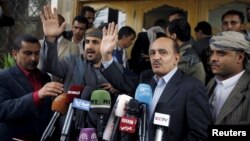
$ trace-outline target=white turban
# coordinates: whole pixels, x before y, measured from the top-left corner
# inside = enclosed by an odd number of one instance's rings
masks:
[[[248,54],[250,54],[250,42],[247,38],[247,36],[239,32],[231,31],[223,31],[225,32],[221,32],[216,35],[213,36],[210,40],[210,47],[213,48],[218,48],[228,50],[237,50],[242,51]]]
[[[210,42],[210,47],[212,48],[216,48],[225,50],[229,50],[242,51],[246,53],[246,57],[245,68],[246,70],[250,71],[250,42],[247,36],[242,33],[233,31],[223,31],[225,32],[221,32],[216,35],[215,35],[211,38],[209,42]]]

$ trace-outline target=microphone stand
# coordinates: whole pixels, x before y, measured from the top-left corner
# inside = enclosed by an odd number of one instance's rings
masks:
[[[142,108],[139,108],[143,111],[142,115],[143,114],[139,121],[140,122],[139,125],[140,123],[139,130],[139,140],[141,141],[145,141],[146,135],[146,127],[147,123],[146,125],[147,121],[147,109],[146,104],[142,104],[140,107]]]
[[[65,120],[61,134],[60,141],[65,141],[69,133],[69,131],[71,124],[74,114],[74,110],[72,106],[72,103],[70,103],[68,112],[66,116]]]

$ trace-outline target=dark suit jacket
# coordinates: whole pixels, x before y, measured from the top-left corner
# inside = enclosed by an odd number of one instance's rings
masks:
[[[26,76],[25,76],[17,66],[12,67],[14,68],[7,69],[0,72],[0,135],[1,141],[7,141],[14,137],[18,137],[31,134],[32,138],[28,140],[39,140],[49,121],[52,113],[50,109],[51,109],[51,99],[47,98],[41,101],[39,107],[36,107],[33,98],[32,94],[33,92],[33,88]],[[44,84],[51,80],[47,74],[41,72],[43,84]]]
[[[208,136],[208,125],[211,125],[212,121],[210,113],[207,94],[207,90],[205,86],[199,81],[191,77],[186,75],[178,69],[177,71],[169,81],[164,90],[157,104],[154,112],[156,112],[170,115],[170,121],[169,128],[166,128],[164,132],[163,140],[172,141],[195,141],[199,140],[205,141]],[[153,117],[149,121],[149,141],[154,140],[155,132],[157,127],[153,125]],[[142,78],[141,82],[150,84],[154,89],[155,82],[152,78],[149,82],[148,75],[143,75],[147,76],[145,80]],[[147,72],[147,74],[151,74],[153,73]]]

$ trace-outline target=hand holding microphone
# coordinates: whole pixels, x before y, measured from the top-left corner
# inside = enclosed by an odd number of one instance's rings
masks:
[[[63,84],[56,82],[50,82],[46,84],[38,91],[38,95],[40,99],[42,99],[46,97],[47,96],[59,96],[57,95],[63,93]]]

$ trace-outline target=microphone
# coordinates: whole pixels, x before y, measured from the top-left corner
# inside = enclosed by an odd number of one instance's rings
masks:
[[[164,128],[169,127],[170,115],[166,114],[159,113],[155,112],[155,114],[153,124],[156,125],[157,125],[157,127],[155,137],[155,141],[162,141],[163,136],[164,132]]]
[[[119,127],[120,131],[127,133],[134,134],[136,130],[137,120],[139,116],[140,112],[140,105],[139,101],[135,99],[131,99],[128,103],[126,113],[126,115],[122,117],[120,123]]]
[[[84,87],[80,85],[73,85],[69,88],[67,96],[67,103],[71,103],[69,105],[68,111],[64,122],[63,128],[61,132],[61,136],[60,141],[65,141],[67,136],[68,136],[69,131],[74,114],[74,110],[72,104],[73,99],[77,97],[80,97],[81,94],[83,89],[84,89]]]
[[[104,90],[94,90],[92,94],[91,95],[90,102],[91,100],[91,111],[92,111],[98,115],[97,126],[97,134],[98,138],[101,138],[103,136],[104,124],[104,115],[109,112],[111,104],[111,100],[110,93],[108,91]]]
[[[95,128],[82,128],[80,132],[79,138],[78,141],[98,141],[98,139],[96,133]]]
[[[107,124],[103,134],[103,140],[107,140],[110,141],[115,140],[117,132],[120,119],[120,117],[124,116],[125,114],[126,106],[130,99],[132,99],[133,98],[125,94],[123,94],[118,96],[114,105]]]
[[[136,90],[135,97],[135,99],[139,101],[140,103],[140,108],[141,110],[139,111],[142,111],[142,115],[139,119],[139,135],[140,141],[145,141],[146,136],[147,116],[147,111],[149,111],[149,108],[147,107],[150,107],[152,100],[152,90],[150,85],[146,84],[139,84]]]
[[[41,141],[47,140],[50,136],[51,137],[55,129],[55,124],[60,115],[64,115],[67,111],[68,107],[67,100],[67,94],[64,93],[60,95],[55,98],[52,104],[52,111],[55,111],[53,116],[48,125],[43,133],[43,134],[40,140]]]

